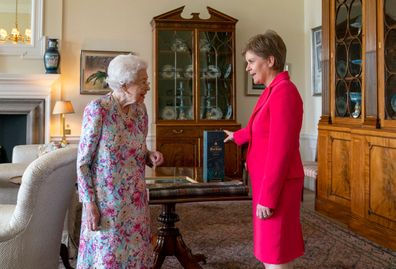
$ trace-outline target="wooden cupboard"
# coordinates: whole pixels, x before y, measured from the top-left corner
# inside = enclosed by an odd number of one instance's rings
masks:
[[[316,202],[316,209],[347,224],[349,228],[386,247],[396,250],[396,0],[322,0],[322,33],[323,37],[322,60],[323,89],[322,114],[318,127],[318,176]]]
[[[241,127],[236,121],[235,78],[235,25],[237,20],[211,8],[207,7],[210,17],[206,19],[201,19],[198,13],[192,13],[188,19],[182,17],[184,6],[155,17],[151,21],[153,32],[153,85],[155,105],[156,148],[164,154],[165,160],[165,166],[202,166],[203,140],[203,130],[236,130]],[[242,173],[241,168],[241,150],[233,142],[225,145],[225,172],[228,177],[240,177]]]

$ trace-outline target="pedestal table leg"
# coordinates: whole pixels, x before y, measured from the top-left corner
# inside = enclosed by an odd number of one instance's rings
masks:
[[[183,240],[178,228],[175,227],[175,222],[179,221],[179,217],[175,210],[175,203],[166,203],[162,205],[162,209],[161,213],[158,218],[158,221],[162,224],[158,231],[157,244],[154,250],[155,252],[155,260],[154,269],[160,269],[164,260],[166,256],[175,256],[177,258],[184,268],[195,269],[199,269],[203,268],[197,263],[201,261],[206,262],[206,256],[199,254],[194,256],[186,245]]]

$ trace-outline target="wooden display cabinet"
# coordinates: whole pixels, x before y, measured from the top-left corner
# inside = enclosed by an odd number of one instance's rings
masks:
[[[235,25],[237,20],[220,12],[208,7],[210,18],[201,20],[198,13],[192,13],[190,20],[181,17],[184,6],[176,9],[155,17],[151,21],[153,32],[153,53],[154,57],[153,68],[154,79],[153,83],[155,108],[156,148],[164,154],[165,166],[202,166],[203,140],[203,130],[236,130],[241,127],[236,121],[235,78]],[[227,143],[225,147],[225,172],[228,177],[240,177],[242,173],[241,168],[241,150],[233,143]]]
[[[323,82],[322,117],[319,123],[318,146],[318,161],[319,171],[317,187],[316,209],[347,224],[349,228],[385,246],[396,250],[396,0],[322,0],[323,38],[322,62]]]

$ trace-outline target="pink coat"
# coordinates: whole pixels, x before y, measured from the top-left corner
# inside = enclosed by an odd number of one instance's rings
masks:
[[[304,254],[304,246],[300,221],[300,200],[304,174],[299,149],[299,137],[302,123],[303,105],[300,95],[296,87],[290,80],[288,73],[286,71],[277,75],[270,85],[266,88],[256,104],[247,126],[234,133],[234,141],[239,145],[248,143],[247,164],[252,186],[254,235],[254,248],[255,256],[262,262],[273,264],[279,264],[286,263]],[[270,218],[263,220],[257,218],[255,213],[257,203],[274,209],[274,213]]]

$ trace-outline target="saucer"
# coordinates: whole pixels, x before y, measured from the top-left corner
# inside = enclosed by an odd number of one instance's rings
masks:
[[[394,93],[391,98],[390,103],[392,108],[395,113],[396,111],[396,93]]]
[[[352,92],[348,93],[350,94],[350,99],[351,101],[356,103],[356,102],[360,103],[362,98],[361,96],[361,92]]]
[[[225,119],[226,118],[227,119],[231,119],[232,115],[232,106],[231,105],[227,105],[227,111]]]
[[[176,119],[176,113],[173,107],[169,106],[165,106],[162,111],[161,114],[161,118],[165,120],[171,120]]]
[[[339,116],[344,117],[347,111],[347,105],[346,98],[342,96],[340,96],[336,98],[336,108]]]
[[[219,78],[221,76],[221,72],[219,68],[217,66],[213,65],[209,65],[207,69],[207,70],[206,74],[208,78]]]
[[[226,79],[230,76],[232,69],[232,65],[230,64],[228,64],[226,70],[225,68],[224,77]]]
[[[347,69],[345,61],[341,60],[339,60],[336,65],[336,69],[338,76],[342,78],[345,77]]]
[[[184,52],[188,50],[188,47],[187,44],[184,42],[185,41],[179,38],[176,38],[171,46],[171,50],[175,52]]]
[[[188,109],[187,112],[187,119],[192,120],[194,117],[193,108],[192,107]]]
[[[176,78],[180,78],[180,72],[183,70],[179,68],[174,68],[173,66],[169,65],[164,65],[162,68],[161,74],[162,78],[168,79],[173,78],[174,78],[176,74]]]
[[[210,51],[211,47],[211,44],[205,39],[201,39],[200,42],[200,51],[202,52],[206,52]]]
[[[217,120],[222,118],[223,114],[220,108],[218,107],[214,107],[210,109],[210,114],[209,119],[212,119]]]
[[[188,65],[188,67],[187,65],[185,69],[184,76],[185,78],[189,78],[189,79],[193,77],[193,67],[192,65]]]

